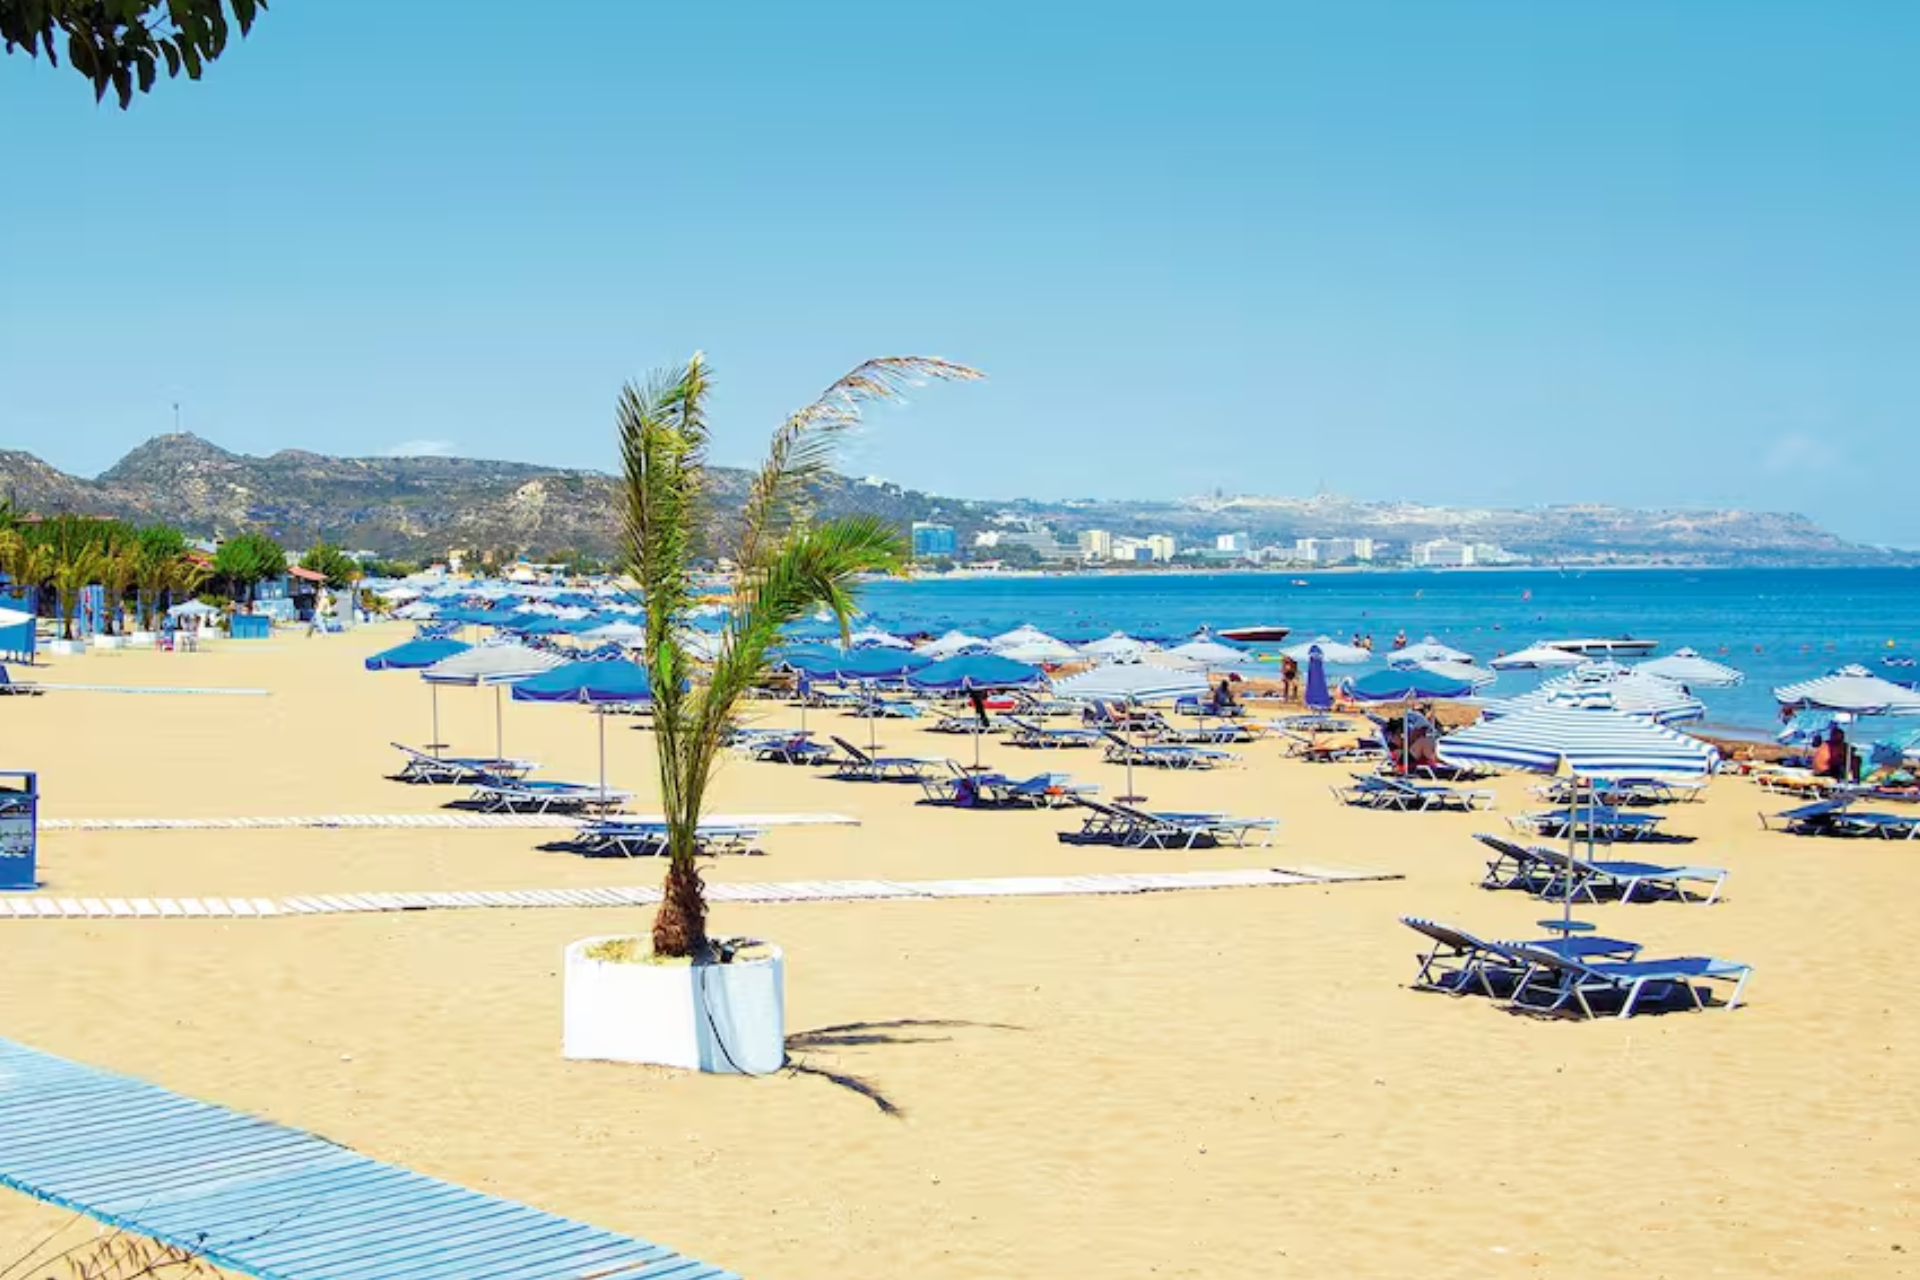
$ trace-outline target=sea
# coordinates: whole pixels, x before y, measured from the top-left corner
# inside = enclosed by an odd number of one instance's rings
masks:
[[[1734,688],[1693,690],[1709,709],[1703,728],[1746,737],[1767,736],[1778,724],[1771,688],[1855,662],[1902,683],[1920,678],[1920,669],[1885,665],[1887,656],[1920,655],[1920,568],[1775,569],[1541,569],[1479,571],[1161,572],[955,577],[880,581],[862,588],[861,605],[871,624],[901,632],[961,630],[988,637],[1027,622],[1069,642],[1095,639],[1117,630],[1146,639],[1181,642],[1199,629],[1278,624],[1292,629],[1288,644],[1322,635],[1345,641],[1368,634],[1383,654],[1403,629],[1411,643],[1430,635],[1484,662],[1544,639],[1629,636],[1657,640],[1656,656],[1686,646],[1744,672],[1746,681]],[[1506,673],[1481,696],[1499,697],[1526,692],[1543,678],[1534,672]],[[1335,670],[1358,675],[1368,667]]]

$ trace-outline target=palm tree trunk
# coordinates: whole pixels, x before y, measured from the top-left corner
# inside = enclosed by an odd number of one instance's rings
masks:
[[[652,940],[653,954],[662,957],[700,957],[709,950],[706,928],[706,906],[703,883],[694,855],[693,833],[676,823],[670,834],[670,865],[663,886],[663,898],[654,922]]]

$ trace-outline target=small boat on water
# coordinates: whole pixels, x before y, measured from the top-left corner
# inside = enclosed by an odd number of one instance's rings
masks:
[[[1586,656],[1618,657],[1625,656],[1645,656],[1658,649],[1659,641],[1629,637],[1613,638],[1590,638],[1542,641],[1543,646]]]
[[[1222,639],[1235,642],[1246,643],[1277,642],[1284,640],[1290,633],[1290,628],[1276,625],[1258,625],[1223,629],[1216,633]]]

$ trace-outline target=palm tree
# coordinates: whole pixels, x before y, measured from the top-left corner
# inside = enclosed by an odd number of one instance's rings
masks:
[[[815,483],[826,475],[836,437],[857,422],[865,403],[898,399],[905,387],[925,379],[974,380],[983,375],[970,368],[926,357],[885,358],[862,364],[781,425],[751,486],[734,545],[726,550],[733,567],[733,602],[723,642],[702,687],[689,684],[694,665],[683,643],[694,599],[692,565],[705,524],[706,402],[711,386],[709,366],[698,353],[683,368],[658,371],[644,386],[624,386],[617,412],[623,465],[626,560],[646,605],[645,661],[653,693],[661,800],[668,831],[669,867],[652,935],[653,953],[664,958],[709,956],[703,886],[696,863],[696,836],[702,804],[737,702],[763,675],[767,654],[785,627],[824,606],[848,635],[858,574],[902,571],[909,552],[896,530],[879,518],[863,514],[811,523],[808,500]]]

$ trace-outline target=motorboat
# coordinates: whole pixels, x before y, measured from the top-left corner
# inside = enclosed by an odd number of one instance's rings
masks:
[[[1223,640],[1242,643],[1266,643],[1283,641],[1290,633],[1289,627],[1268,624],[1220,629],[1216,634]]]
[[[1539,642],[1547,647],[1585,656],[1600,657],[1644,657],[1655,651],[1660,643],[1656,640],[1627,637],[1613,638],[1590,638],[1551,640]]]

